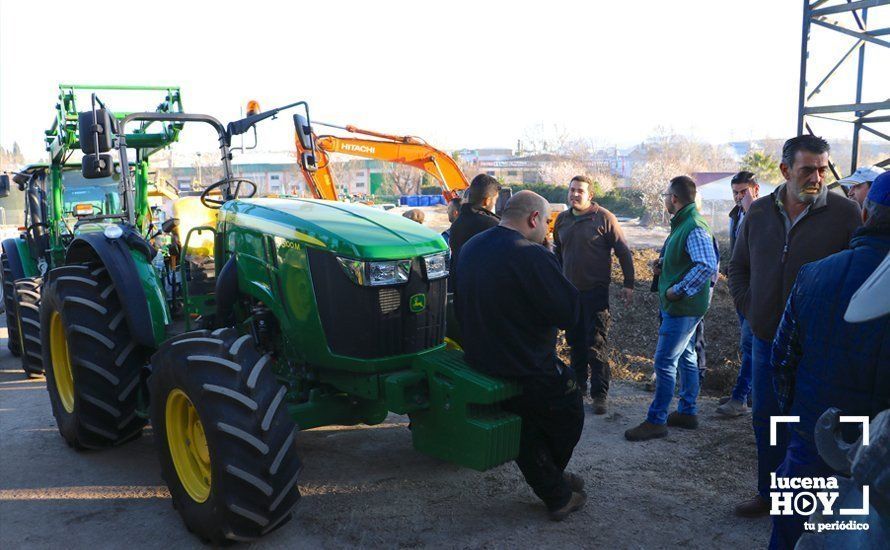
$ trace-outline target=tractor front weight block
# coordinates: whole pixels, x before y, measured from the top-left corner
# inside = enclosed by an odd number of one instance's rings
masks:
[[[463,359],[461,352],[443,349],[435,352],[418,356],[412,364],[412,371],[425,373],[428,386],[428,408],[410,413],[414,449],[426,454],[467,467],[483,471],[515,459],[518,454],[521,424],[520,418],[501,409],[499,403],[520,394],[521,390],[517,385],[482,374],[469,368]]]

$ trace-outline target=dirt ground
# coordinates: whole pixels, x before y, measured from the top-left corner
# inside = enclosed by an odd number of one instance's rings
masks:
[[[300,434],[298,444],[305,467],[299,487],[303,495],[293,520],[254,546],[266,548],[417,547],[458,548],[499,548],[522,547],[579,548],[763,547],[769,536],[769,520],[739,520],[730,513],[733,504],[749,495],[754,476],[753,438],[748,419],[719,420],[714,417],[715,400],[704,398],[702,428],[691,433],[674,429],[667,438],[645,443],[628,443],[622,431],[641,420],[651,395],[632,383],[620,382],[615,385],[610,414],[602,417],[586,416],[584,433],[569,467],[587,480],[588,506],[559,525],[546,520],[543,509],[512,463],[481,473],[444,463],[413,451],[405,417],[392,415],[378,427],[317,428]],[[42,379],[27,380],[3,343],[0,366],[0,548],[48,548],[64,543],[67,548],[176,548],[203,547],[185,529],[160,478],[150,426],[137,441],[109,451],[78,453],[67,447],[56,430]]]
[[[613,295],[612,357],[614,378],[609,415],[586,415],[584,431],[569,468],[585,478],[589,500],[586,507],[562,523],[548,522],[543,509],[512,463],[481,473],[440,462],[412,450],[406,417],[391,415],[382,426],[335,427],[310,430],[299,434],[298,444],[305,467],[299,486],[303,496],[293,520],[254,546],[266,548],[417,547],[456,548],[546,547],[551,548],[667,548],[764,547],[769,535],[769,520],[741,520],[731,515],[733,505],[751,495],[755,474],[755,456],[750,417],[722,421],[715,414],[716,398],[733,379],[737,366],[736,339],[737,324],[724,284],[718,285],[706,332],[709,342],[707,387],[712,395],[702,397],[702,427],[694,432],[673,429],[666,439],[631,444],[623,439],[623,431],[642,420],[651,398],[641,383],[651,372],[657,322],[655,297],[648,290],[651,274],[647,266],[665,233],[626,225],[634,247],[638,281],[633,308],[627,308]],[[42,378],[28,380],[6,348],[6,328],[0,328],[0,517],[0,548],[46,548],[64,543],[68,548],[170,548],[203,547],[184,527],[160,478],[150,426],[137,441],[109,451],[78,453],[66,446],[57,431]]]

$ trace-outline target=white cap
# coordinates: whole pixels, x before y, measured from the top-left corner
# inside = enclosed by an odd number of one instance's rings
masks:
[[[890,253],[853,295],[846,311],[844,318],[848,323],[854,323],[867,321],[878,318],[884,315],[890,314]]]
[[[878,176],[884,172],[884,169],[876,166],[870,166],[868,167],[860,167],[850,175],[838,181],[839,184],[844,187],[849,187],[860,184],[873,182]]]

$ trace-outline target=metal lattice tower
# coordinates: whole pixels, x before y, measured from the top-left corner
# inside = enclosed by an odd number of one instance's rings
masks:
[[[866,78],[866,45],[872,50],[882,48],[884,52],[890,52],[890,26],[879,28],[868,28],[869,15],[874,20],[890,25],[890,0],[804,0],[797,134],[812,133],[810,119],[824,119],[850,123],[853,127],[853,134],[850,172],[856,170],[860,147],[860,133],[865,131],[884,140],[890,145],[890,131],[884,125],[890,122],[890,90],[882,90],[879,101],[863,101],[863,84]],[[815,87],[808,89],[807,84],[810,46],[817,41],[810,38],[811,30],[815,25],[830,32],[820,32],[820,39],[830,35],[853,38],[852,46],[843,51],[839,59]],[[825,89],[831,79],[833,89],[847,85],[852,101],[847,103],[825,104],[816,105],[812,100]],[[841,68],[846,66],[858,51],[854,85],[847,79],[832,79]],[[880,67],[870,67],[876,75],[879,71],[886,75],[888,66]],[[890,170],[890,157],[878,164]]]

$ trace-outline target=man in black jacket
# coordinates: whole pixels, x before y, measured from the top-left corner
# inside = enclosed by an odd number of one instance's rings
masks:
[[[552,520],[560,521],[586,503],[582,478],[564,471],[582,432],[584,416],[580,394],[573,371],[558,359],[555,348],[558,328],[568,329],[576,322],[579,306],[579,292],[563,275],[556,257],[541,245],[546,235],[549,205],[542,197],[529,191],[520,191],[508,201],[499,226],[483,232],[467,242],[460,257],[456,278],[455,309],[463,334],[462,344],[467,362],[476,370],[514,381],[522,387],[523,394],[505,403],[504,409],[523,418],[517,464],[534,492],[547,506]]]
[[[498,196],[499,184],[495,178],[486,174],[479,174],[472,181],[468,191],[468,201],[461,205],[458,217],[452,224],[449,230],[450,235],[449,244],[451,251],[451,265],[450,292],[455,290],[455,272],[459,268],[458,261],[462,246],[475,235],[498,225],[499,217],[493,213]]]

